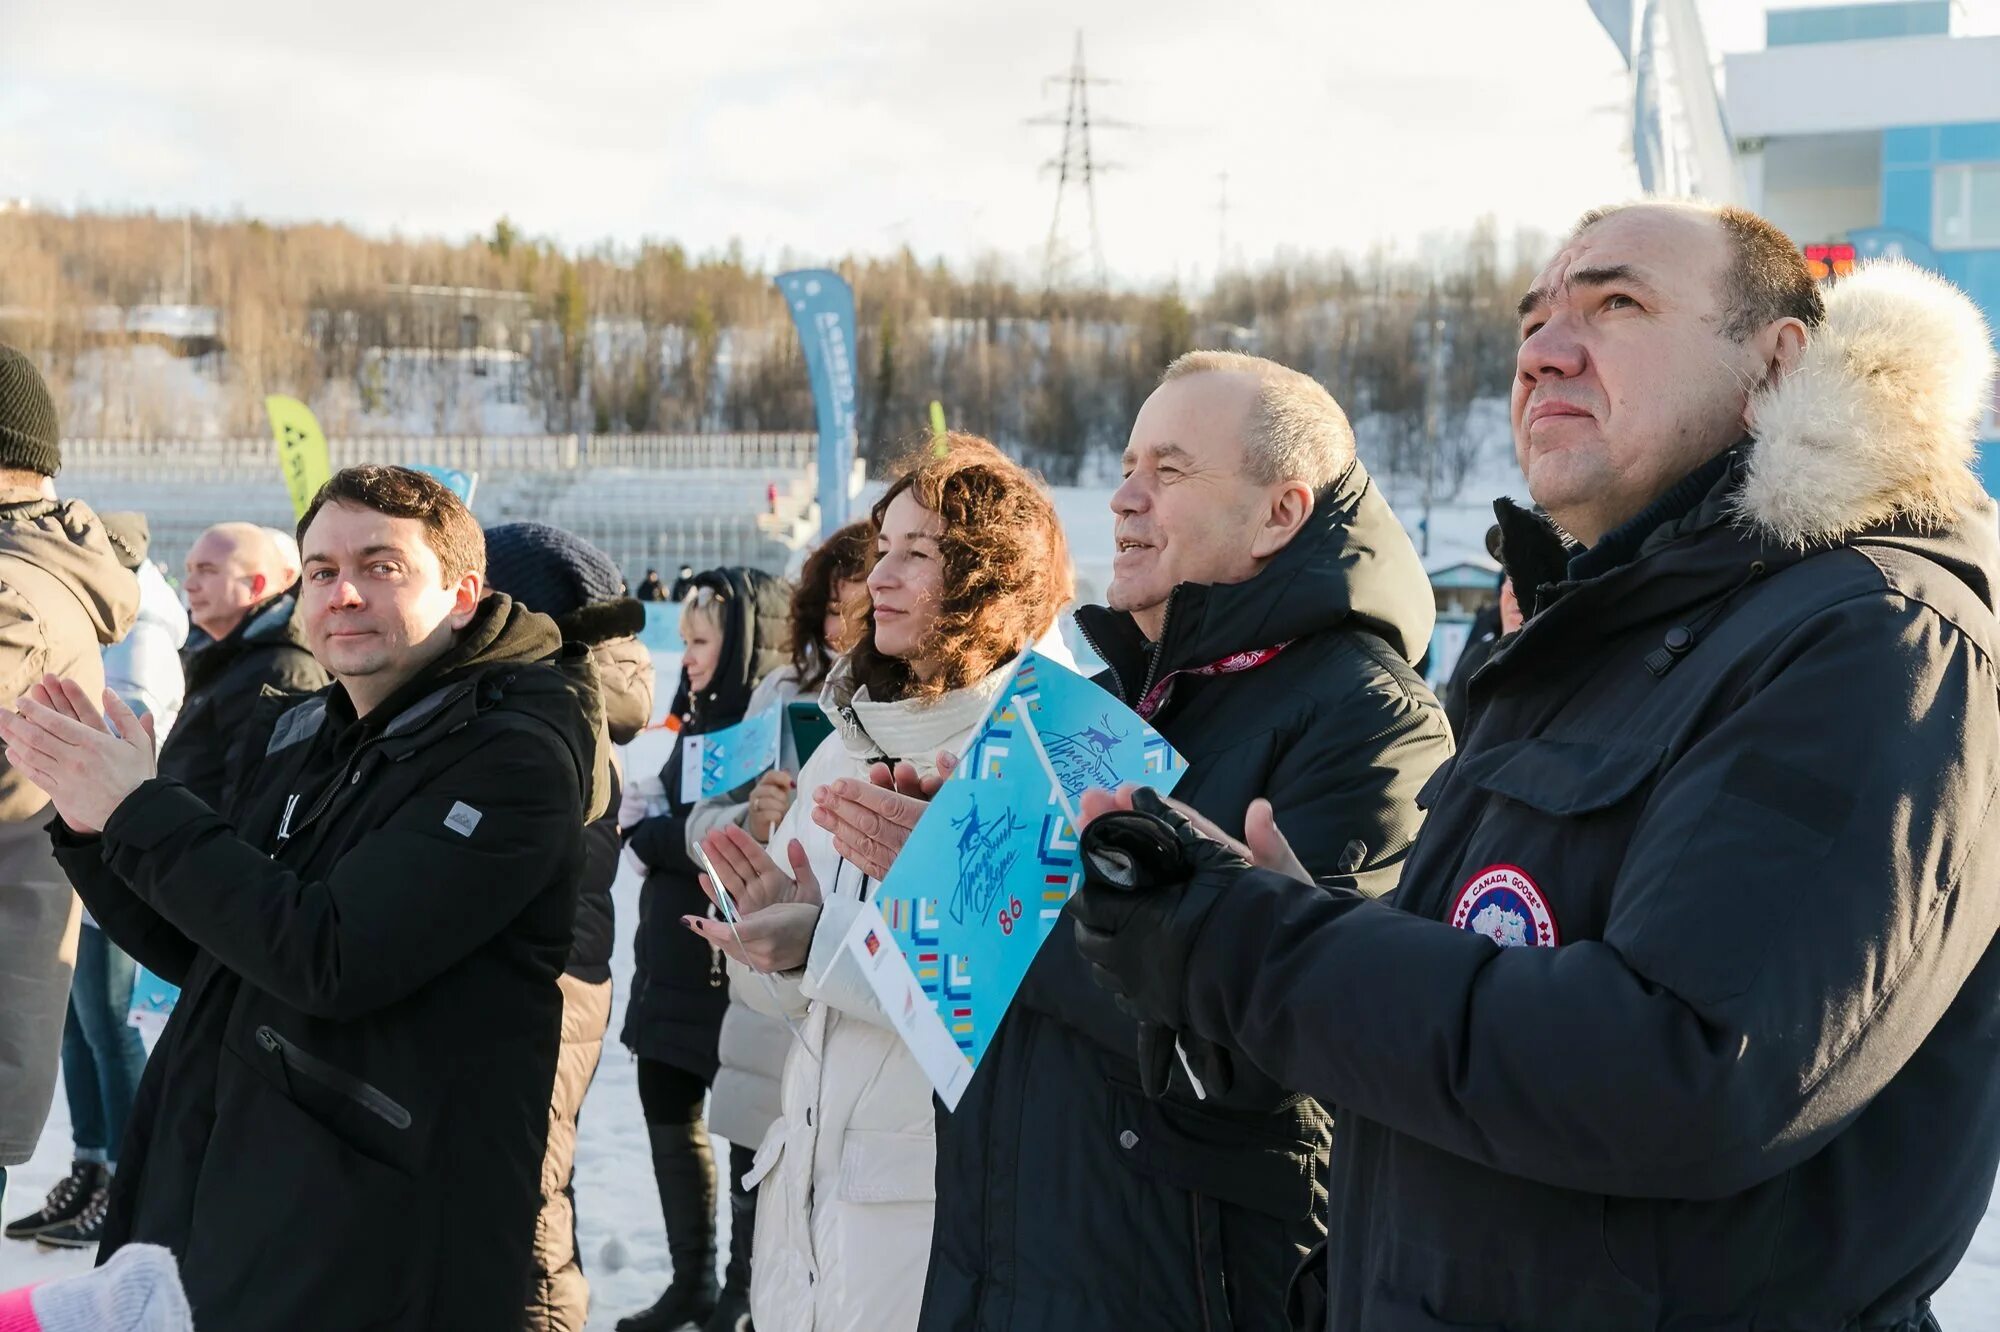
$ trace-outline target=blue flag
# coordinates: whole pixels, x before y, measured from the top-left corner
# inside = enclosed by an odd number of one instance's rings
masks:
[[[976,1066],[1007,1010],[1039,948],[1080,880],[1076,836],[1046,777],[1030,769],[1019,780],[966,778],[946,781],[915,828],[877,894],[877,902],[920,987],[961,1052]]]
[[[1023,764],[1038,765],[1045,756],[1049,777],[1060,786],[1064,806],[1074,813],[1074,801],[1086,789],[1114,789],[1126,784],[1151,786],[1169,792],[1186,766],[1184,760],[1154,729],[1108,692],[1041,654],[1024,652],[1012,677],[970,743],[961,770],[972,777],[1016,776]]]
[[[967,749],[965,760],[927,808],[878,891],[876,901],[917,982],[962,1055],[976,1067],[1043,942],[1056,927],[1062,908],[1081,881],[1073,811],[1084,790],[1142,784],[1169,793],[1185,771],[1185,762],[1157,732],[1104,690],[1038,653],[1025,652]]]
[[[455,494],[459,500],[469,506],[472,502],[478,479],[478,473],[469,474],[461,470],[420,464],[406,464],[409,470],[420,472],[430,476]]]
[[[822,536],[829,535],[847,523],[848,480],[857,449],[855,343],[855,310],[852,289],[836,272],[821,270],[796,270],[777,275],[776,281],[798,329],[810,377],[818,427],[818,493]]]
[[[714,799],[756,779],[779,762],[782,710],[771,707],[729,727],[702,734],[683,737],[682,800]]]

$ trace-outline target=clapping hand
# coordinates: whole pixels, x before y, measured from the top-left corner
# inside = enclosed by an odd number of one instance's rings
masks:
[[[930,800],[955,770],[959,760],[949,752],[938,754],[936,775],[924,778],[907,760],[897,763],[893,770],[886,764],[876,764],[870,770],[867,782],[846,778],[826,784],[814,793],[813,821],[834,836],[835,851],[876,881],[885,878]]]
[[[152,717],[139,718],[112,690],[103,691],[104,713],[100,714],[77,683],[47,674],[17,700],[17,711],[0,710],[0,739],[5,741],[7,762],[47,793],[66,826],[80,834],[99,833],[125,799],[157,773]]]
[[[1252,801],[1245,813],[1245,838],[1239,842],[1184,802],[1167,797],[1162,802],[1183,817],[1200,835],[1225,847],[1257,868],[1270,870],[1307,884],[1315,881],[1277,827],[1272,803],[1261,798]],[[1136,787],[1126,786],[1117,791],[1087,790],[1081,795],[1078,818],[1084,827],[1108,812],[1132,810]]]
[[[745,829],[728,825],[705,839],[701,846],[711,872],[700,875],[702,889],[724,914],[735,914],[735,923],[698,916],[683,916],[684,925],[727,955],[759,972],[789,972],[805,965],[820,913],[822,894],[802,845],[794,839],[787,849],[793,873],[788,876]]]
[[[794,777],[780,769],[771,769],[759,778],[750,796],[746,825],[753,839],[761,844],[767,844],[779,823],[791,806],[796,794]]]

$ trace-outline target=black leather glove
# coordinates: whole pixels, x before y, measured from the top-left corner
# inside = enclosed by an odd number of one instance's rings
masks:
[[[1229,880],[1249,865],[1229,849],[1202,837],[1181,815],[1148,788],[1134,795],[1134,810],[1103,815],[1084,831],[1080,847],[1085,877],[1071,908],[1077,945],[1097,982],[1118,996],[1120,1006],[1141,1021],[1139,1057],[1142,1083],[1149,1095],[1160,1095],[1172,1073],[1175,1034],[1210,1094],[1226,1093],[1232,1074],[1226,1050],[1186,1032],[1185,965],[1201,927]]]

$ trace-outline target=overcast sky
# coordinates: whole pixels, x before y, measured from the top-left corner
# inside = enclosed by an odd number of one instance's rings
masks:
[[[1092,71],[1117,81],[1092,90],[1094,113],[1139,127],[1097,135],[1096,153],[1118,167],[1098,184],[1099,227],[1115,279],[1201,281],[1217,262],[1219,174],[1228,171],[1230,261],[1254,263],[1278,251],[1417,244],[1424,233],[1461,228],[1481,213],[1554,230],[1589,205],[1631,194],[1622,64],[1583,0],[708,0],[340,0],[336,5],[237,0],[0,0],[0,196],[59,206],[132,207],[342,220],[376,233],[485,232],[499,214],[570,245],[669,237],[701,252],[739,237],[752,258],[809,260],[910,246],[924,258],[997,252],[1032,267],[1048,232],[1055,182],[1037,169],[1057,151],[1061,129],[1023,122],[1063,110],[1060,86],[1042,81],[1067,69],[1079,25]],[[1761,7],[1750,0],[1702,0],[1712,46],[1725,51],[1762,45]],[[2000,0],[1966,0],[1960,31],[2000,31]]]

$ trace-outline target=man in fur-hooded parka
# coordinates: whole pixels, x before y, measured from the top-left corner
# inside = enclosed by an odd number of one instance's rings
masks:
[[[1750,214],[1649,204],[1586,219],[1524,298],[1513,402],[1517,452],[1543,516],[1501,505],[1506,562],[1529,619],[1471,682],[1464,747],[1418,797],[1430,814],[1389,900],[1313,889],[1201,843],[1194,874],[1142,896],[1088,884],[1073,906],[1083,950],[1145,1015],[1241,1051],[1282,1084],[1310,1092],[1335,1111],[1324,1327],[1381,1332],[1491,1329],[1917,1332],[1985,1212],[2000,1152],[2000,695],[1996,513],[1970,466],[1994,361],[1988,332],[1974,306],[1941,279],[1902,264],[1864,269],[1821,293],[1784,237]]]

